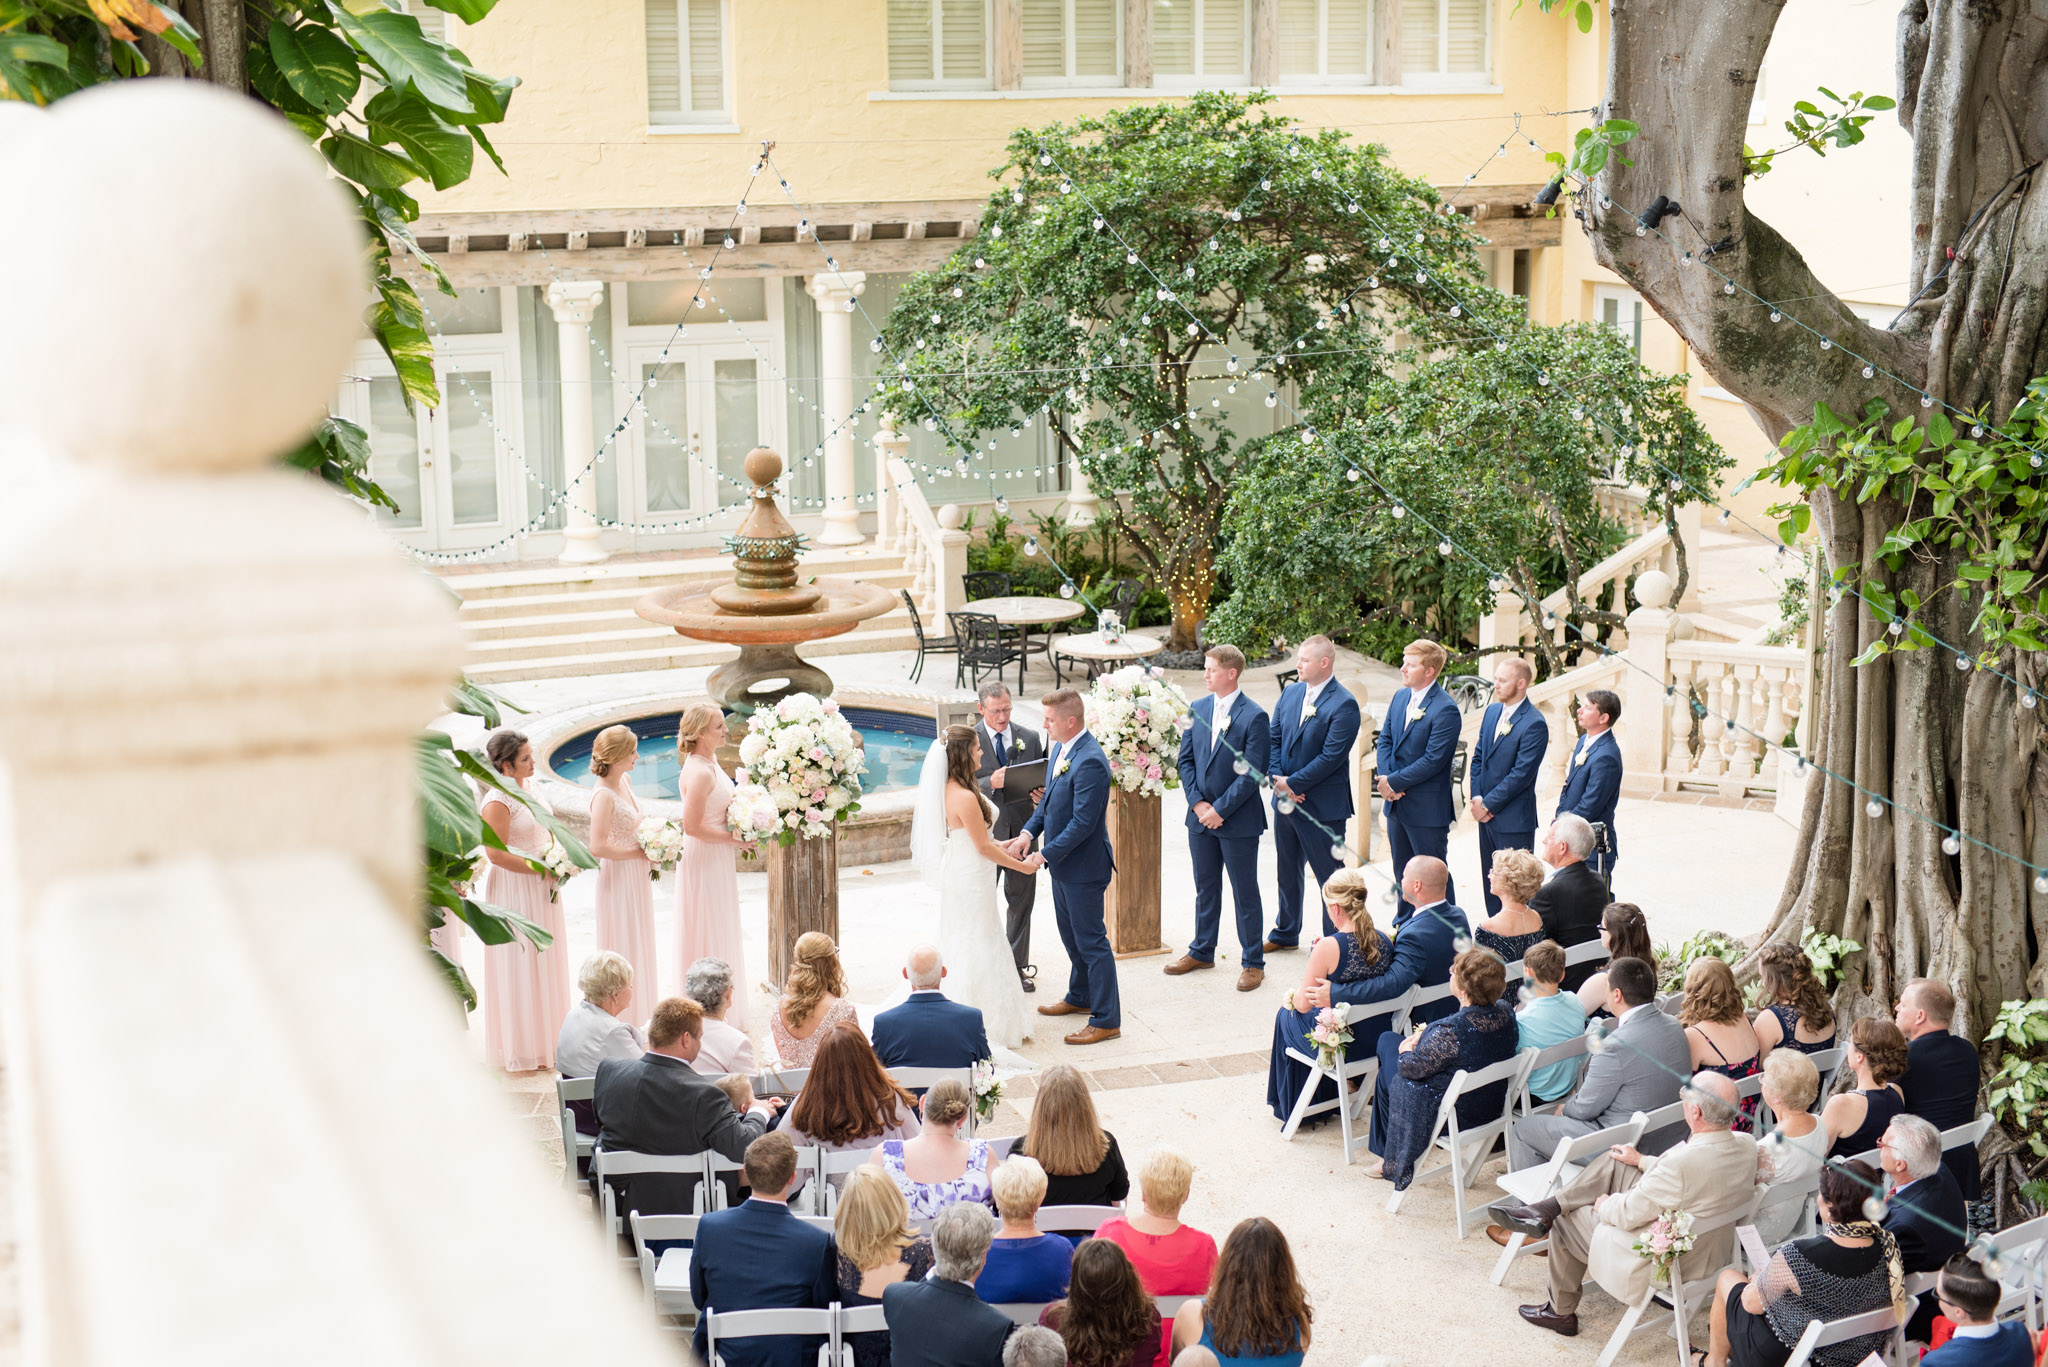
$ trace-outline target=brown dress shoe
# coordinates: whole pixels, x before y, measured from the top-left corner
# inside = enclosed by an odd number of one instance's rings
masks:
[[[1576,1336],[1579,1330],[1577,1313],[1561,1314],[1554,1311],[1548,1301],[1539,1305],[1522,1305],[1517,1309],[1520,1316],[1529,1323],[1567,1337]]]
[[[1300,946],[1292,943],[1281,944],[1267,939],[1262,945],[1263,952],[1267,953],[1282,952],[1295,950]]]
[[[1262,984],[1264,977],[1263,969],[1254,967],[1247,967],[1240,972],[1235,986],[1238,992],[1247,992],[1255,990]]]
[[[1049,1004],[1041,1005],[1036,1008],[1039,1014],[1047,1016],[1062,1016],[1072,1014],[1086,1014],[1089,1008],[1082,1006],[1076,1006],[1062,999]]]
[[[1177,976],[1200,970],[1212,969],[1216,966],[1213,961],[1204,961],[1185,954],[1163,966],[1163,972],[1168,975]]]
[[[1495,1224],[1487,1224],[1486,1229],[1487,1236],[1498,1245],[1505,1247],[1515,1232]],[[1547,1240],[1537,1239],[1525,1242],[1523,1251],[1540,1257],[1547,1256]]]
[[[1121,1032],[1119,1028],[1103,1028],[1090,1025],[1066,1036],[1064,1041],[1070,1045],[1090,1045],[1120,1037]]]

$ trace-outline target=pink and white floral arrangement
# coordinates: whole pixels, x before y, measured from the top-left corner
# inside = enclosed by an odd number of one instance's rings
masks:
[[[865,758],[857,733],[834,701],[799,692],[754,713],[739,748],[741,764],[727,821],[736,834],[750,840],[772,839],[786,847],[798,838],[819,839],[829,835],[833,826],[858,812]]]
[[[1182,692],[1163,678],[1163,671],[1134,664],[1099,676],[1087,696],[1089,728],[1106,754],[1114,782],[1126,791],[1156,796],[1180,786],[1177,764],[1182,735],[1192,723],[1190,705]]]

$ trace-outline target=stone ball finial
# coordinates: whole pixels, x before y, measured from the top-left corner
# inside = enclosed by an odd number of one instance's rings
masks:
[[[1667,606],[1671,598],[1674,583],[1669,575],[1660,570],[1652,569],[1639,574],[1634,582],[1633,595],[1640,606],[1646,608],[1662,608]]]
[[[319,420],[349,364],[367,302],[363,230],[355,211],[314,150],[287,122],[248,99],[198,81],[130,80],[89,89],[28,120],[0,119],[0,256],[35,267],[14,272],[7,301],[17,326],[0,330],[0,409],[51,449],[78,461],[143,471],[220,472],[266,465],[302,440]]]
[[[758,488],[765,488],[779,478],[784,469],[783,459],[777,452],[764,446],[754,448],[743,460],[743,470],[748,480]]]
[[[940,526],[947,530],[956,530],[962,527],[965,521],[965,513],[957,504],[947,503],[936,510],[936,519]]]

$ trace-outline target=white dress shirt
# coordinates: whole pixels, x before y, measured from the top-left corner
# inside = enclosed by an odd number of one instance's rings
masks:
[[[1326,680],[1305,686],[1302,701],[1301,714],[1297,719],[1297,727],[1305,724],[1308,711],[1313,708],[1320,695],[1330,681]]]
[[[1231,710],[1240,695],[1240,690],[1233,689],[1230,693],[1214,696],[1214,708],[1212,712],[1210,742],[1211,749],[1215,748],[1227,727]]]

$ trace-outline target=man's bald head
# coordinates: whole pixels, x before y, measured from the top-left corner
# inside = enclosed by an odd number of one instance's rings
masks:
[[[938,948],[928,943],[921,943],[914,947],[908,957],[905,974],[913,990],[934,990],[940,987],[944,969],[942,954]]]
[[[1739,1114],[1738,1090],[1733,1080],[1720,1072],[1702,1071],[1693,1076],[1687,1101],[1698,1113],[1699,1119],[1691,1126],[1696,1130],[1730,1129]]]
[[[1418,906],[1443,899],[1448,884],[1449,870],[1444,861],[1432,856],[1421,855],[1410,857],[1403,871],[1403,884],[1410,892],[1410,900]]]

